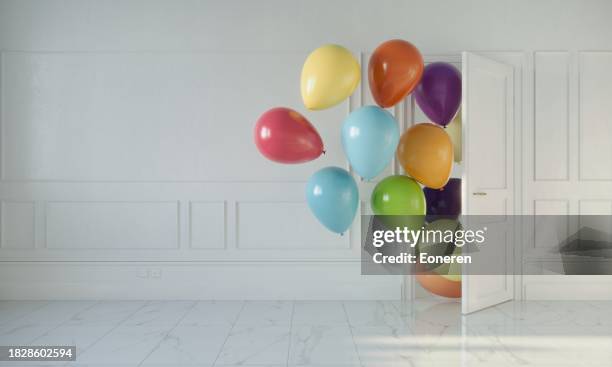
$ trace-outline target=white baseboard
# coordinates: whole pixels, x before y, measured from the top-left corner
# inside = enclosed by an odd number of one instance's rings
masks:
[[[612,276],[604,275],[573,275],[569,276],[557,275],[531,275],[529,276],[523,276],[523,281],[524,299],[529,300],[612,300]]]
[[[0,300],[21,299],[67,300],[86,299],[104,300],[123,299],[152,299],[169,300],[202,299],[232,300],[237,299],[260,300],[264,299],[317,300],[400,299],[402,276],[362,276],[358,262],[306,262],[194,263],[151,263],[45,262],[1,262],[0,267]]]

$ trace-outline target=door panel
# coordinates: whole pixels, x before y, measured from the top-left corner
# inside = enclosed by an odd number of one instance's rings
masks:
[[[472,53],[463,53],[463,103],[462,114],[464,133],[463,152],[465,168],[464,175],[464,214],[468,215],[467,220],[477,221],[486,224],[488,228],[487,245],[480,247],[478,252],[472,254],[473,262],[486,261],[496,261],[495,268],[500,270],[500,275],[471,275],[469,263],[463,267],[462,288],[462,312],[467,314],[511,299],[513,294],[512,266],[514,237],[512,219],[514,213],[513,156],[514,102],[513,67]],[[485,219],[468,218],[469,216],[496,216]]]

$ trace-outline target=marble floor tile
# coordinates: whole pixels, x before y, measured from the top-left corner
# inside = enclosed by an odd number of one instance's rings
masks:
[[[243,365],[247,364],[260,365],[267,365],[286,364],[287,360],[290,340],[290,326],[240,326],[236,325],[231,331],[220,353],[215,365]]]
[[[58,325],[67,321],[81,312],[84,312],[95,305],[96,301],[50,301],[49,303],[27,314],[23,319],[27,320],[27,322],[35,324],[54,325]]]
[[[406,365],[410,366],[416,362],[420,356],[419,350],[419,346],[410,345],[409,341],[413,334],[407,327],[400,325],[393,326],[363,326],[351,327],[355,345],[361,362],[365,365],[377,365],[381,366]]]
[[[206,301],[190,302],[178,301],[24,302],[0,302],[0,345],[20,344],[31,345],[77,345],[77,362],[71,362],[65,366],[123,367],[134,366],[326,366],[381,366],[478,366],[555,366],[612,366],[612,302],[587,301],[547,302],[509,302],[462,317],[459,302],[430,298],[412,302],[336,301],[236,301],[220,302]],[[37,366],[38,362],[21,362],[23,366]],[[0,362],[0,366],[16,366],[11,362]],[[48,366],[58,366],[64,363],[44,363]]]
[[[214,363],[219,353],[229,334],[231,327],[230,325],[218,325],[214,326],[178,326],[169,332],[169,333],[144,361],[142,366],[157,366],[161,364],[173,365],[178,366],[205,365]]]
[[[65,322],[71,325],[117,325],[125,320],[141,308],[145,306],[148,302],[144,301],[115,301],[98,302],[92,306],[82,311],[77,313]]]
[[[169,331],[169,329],[161,326],[119,326],[111,331],[102,338],[96,342],[82,354],[78,360],[81,363],[96,365],[111,365],[120,363],[127,364],[137,364],[142,362],[154,349],[162,341]]]
[[[293,302],[281,301],[247,301],[239,317],[236,322],[236,325],[290,325],[293,311]]]
[[[0,345],[29,345],[36,339],[55,327],[54,325],[38,324],[32,324],[27,322],[23,323],[15,321],[8,324],[5,324],[0,327]]]
[[[404,322],[412,331],[415,335],[428,336],[428,340],[437,337],[444,335],[459,335],[462,329],[462,320],[460,310],[460,304],[456,302],[428,303],[416,303],[414,309],[402,318]]]
[[[50,301],[0,301],[0,325],[20,318],[48,304]]]
[[[195,305],[197,301],[176,301],[172,302],[162,301],[151,301],[138,310],[122,323],[122,325],[131,326],[144,326],[148,325],[169,326],[175,326]]]
[[[182,319],[179,324],[183,326],[195,326],[218,325],[233,325],[236,321],[244,305],[244,301],[198,301],[187,313]]]
[[[351,301],[343,303],[348,319],[349,324],[352,326],[385,326],[396,327],[403,323],[397,308],[390,302],[384,301]]]
[[[31,343],[46,333],[56,328],[67,321],[75,314],[87,308],[92,306],[95,302],[48,302],[34,309],[22,316],[6,323],[0,325],[0,345],[8,345],[1,343],[14,341],[12,344],[18,343],[27,344]]]
[[[438,325],[452,325],[461,322],[461,304],[458,302],[422,303],[416,302],[414,308],[411,314],[414,318],[414,319]]]
[[[35,339],[30,343],[33,345],[63,345],[76,346],[77,350],[77,355],[79,356],[86,350],[112,330],[115,326],[111,325],[88,325],[84,326],[78,325],[61,325],[47,331]]]
[[[348,320],[342,302],[336,301],[297,301],[294,306],[293,319],[293,325],[339,325],[348,326]]]
[[[289,362],[290,365],[309,365],[324,364],[347,365],[359,365],[360,363],[350,327],[341,325],[316,325],[304,326],[294,325],[292,329]]]

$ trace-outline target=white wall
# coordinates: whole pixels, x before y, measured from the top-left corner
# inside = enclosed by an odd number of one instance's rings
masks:
[[[612,49],[612,28],[609,24],[612,3],[605,1],[420,1],[116,1],[0,1],[0,120],[1,128],[0,167],[0,262],[0,298],[142,298],[398,298],[400,278],[359,276],[357,230],[342,238],[329,234],[316,223],[304,203],[304,183],[310,173],[325,165],[347,166],[339,142],[339,126],[349,110],[372,101],[366,83],[344,104],[324,112],[304,112],[299,95],[299,71],[308,51],[330,41],[348,46],[366,66],[369,52],[386,39],[400,37],[414,42],[430,59],[457,59],[460,50],[507,52],[524,56],[518,71],[523,86],[518,125],[534,126],[534,104],[563,100],[556,78],[532,72],[536,61],[563,71],[558,62],[565,53]],[[326,143],[327,154],[315,162],[297,166],[281,166],[262,159],[252,143],[252,126],[261,112],[276,105],[295,107],[314,122]],[[408,101],[394,109],[402,128],[413,121],[412,103]],[[608,54],[596,53],[583,66],[585,74],[602,68]],[[535,99],[533,78],[549,83],[556,94]],[[603,112],[589,103],[584,118],[589,128],[597,129],[595,115]],[[555,124],[561,112],[546,108],[541,124]],[[548,144],[559,150],[565,133],[559,132]],[[587,84],[587,93],[611,93],[596,85]],[[564,173],[547,166],[540,172],[547,177]],[[367,200],[373,183],[362,184],[362,199]],[[596,172],[585,165],[587,177]],[[526,204],[537,196],[526,196]]]

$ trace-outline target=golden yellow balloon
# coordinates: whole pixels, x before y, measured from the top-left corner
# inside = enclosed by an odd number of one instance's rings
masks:
[[[307,58],[303,66],[301,77],[301,93],[304,105],[311,110],[319,110],[331,107],[341,102],[351,95],[360,82],[361,76],[360,68],[359,64],[350,51],[341,46],[329,44],[318,48],[311,53]]]
[[[453,120],[447,125],[445,130],[450,137],[453,145],[454,155],[454,161],[458,163],[462,161],[462,129],[461,110],[459,110]]]
[[[397,151],[397,157],[402,166],[407,173],[416,180],[425,186],[434,189],[439,189],[445,186],[449,179],[452,170],[453,158],[453,148],[451,140],[448,134],[439,126],[429,123],[421,123],[411,127],[401,136]]]

